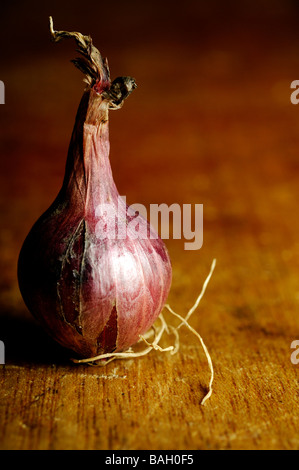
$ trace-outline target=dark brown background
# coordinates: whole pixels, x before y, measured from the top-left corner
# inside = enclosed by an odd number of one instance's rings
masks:
[[[287,0],[228,2],[166,1],[128,2],[6,2],[1,4],[0,27],[0,78],[6,85],[6,104],[0,107],[1,204],[0,337],[6,345],[6,365],[0,369],[0,449],[299,449],[298,422],[298,366],[292,365],[290,343],[299,337],[299,224],[298,220],[299,180],[299,108],[290,103],[290,83],[299,77],[298,2]],[[102,369],[71,365],[68,354],[50,341],[27,312],[19,293],[16,276],[17,257],[23,241],[32,224],[54,199],[62,182],[67,149],[76,111],[83,89],[82,76],[69,61],[75,55],[72,41],[54,45],[49,40],[48,15],[53,15],[55,29],[76,30],[92,35],[94,42],[109,61],[112,76],[133,75],[139,86],[120,111],[111,112],[111,164],[120,194],[126,195],[128,203],[202,203],[204,207],[204,245],[200,251],[184,251],[184,240],[166,241],[173,264],[173,283],[168,302],[183,315],[193,303],[209,270],[213,258],[217,258],[217,266],[205,296],[191,323],[200,332],[209,348],[215,367],[214,393],[204,408],[199,405],[209,378],[206,360],[196,339],[184,332],[180,353],[173,357],[156,353],[135,361],[114,362]]]

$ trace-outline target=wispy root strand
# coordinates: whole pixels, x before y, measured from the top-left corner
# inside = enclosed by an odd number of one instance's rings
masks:
[[[214,259],[211,266],[210,271],[204,283],[200,294],[194,304],[185,317],[183,317],[175,312],[167,303],[164,307],[174,316],[180,320],[180,324],[176,327],[167,324],[162,313],[158,316],[159,323],[152,326],[150,330],[144,335],[140,335],[140,338],[137,344],[143,342],[146,346],[142,351],[136,351],[132,348],[130,348],[126,351],[117,353],[108,353],[85,359],[72,359],[73,362],[78,363],[87,363],[91,365],[100,365],[102,366],[116,359],[127,359],[145,356],[153,350],[161,352],[170,352],[172,355],[177,353],[180,347],[179,330],[184,324],[199,340],[206,356],[211,374],[207,392],[201,402],[201,406],[212,396],[212,387],[214,379],[214,372],[212,360],[207,348],[202,338],[196,330],[190,325],[188,321],[198,306],[203,297],[216,265],[216,260]],[[159,344],[164,332],[174,336],[174,344],[163,349]],[[149,340],[153,337],[152,341]]]

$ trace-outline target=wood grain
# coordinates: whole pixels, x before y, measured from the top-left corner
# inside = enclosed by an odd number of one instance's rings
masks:
[[[184,251],[184,240],[166,240],[173,265],[173,284],[168,303],[179,313],[185,314],[199,293],[214,257],[217,265],[205,296],[191,321],[208,346],[215,368],[214,393],[204,407],[199,406],[209,379],[208,366],[198,339],[182,328],[181,349],[176,356],[154,352],[138,360],[116,361],[102,368],[71,364],[68,353],[52,342],[29,315],[21,299],[16,278],[16,264],[21,245],[32,224],[54,199],[61,185],[69,137],[82,90],[81,78],[68,62],[73,56],[74,45],[48,45],[46,26],[37,30],[39,46],[29,33],[26,49],[22,42],[22,7],[16,20],[21,28],[15,37],[25,55],[17,64],[4,54],[3,80],[6,86],[6,104],[0,108],[1,182],[1,242],[0,339],[6,343],[6,365],[0,367],[0,449],[299,449],[298,421],[299,417],[299,366],[291,364],[291,342],[299,337],[299,225],[298,212],[299,190],[299,108],[290,103],[290,82],[299,78],[299,37],[294,19],[298,13],[295,2],[271,2],[271,11],[247,6],[242,10],[227,10],[227,22],[194,2],[188,3],[184,12],[172,10],[173,22],[163,23],[164,9],[158,19],[147,7],[122,13],[131,21],[117,23],[119,38],[124,38],[120,49],[116,36],[106,42],[111,73],[134,75],[139,87],[120,111],[111,114],[111,162],[117,186],[129,203],[202,203],[204,207],[204,244],[200,251]],[[70,19],[53,2],[53,17],[57,13],[60,29],[81,25],[77,1]],[[106,41],[97,31],[96,20],[86,13],[82,17],[82,28],[94,35],[95,45]],[[36,13],[39,25],[46,21],[44,7],[40,6]],[[156,28],[155,36],[146,24],[148,17]],[[184,57],[184,71],[178,66],[177,56]],[[12,17],[12,10],[7,10],[4,20]],[[176,29],[180,18],[183,30]],[[34,20],[29,18],[28,32]],[[123,34],[130,29],[131,37]]]

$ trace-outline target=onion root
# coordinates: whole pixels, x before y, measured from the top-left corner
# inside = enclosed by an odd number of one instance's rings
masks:
[[[204,351],[205,355],[207,359],[210,371],[210,379],[207,392],[199,404],[203,405],[211,397],[213,389],[214,373],[213,363],[208,350],[200,334],[190,325],[188,321],[198,306],[205,292],[216,265],[216,260],[214,259],[211,266],[210,271],[203,285],[201,292],[193,305],[184,318],[178,314],[166,303],[164,307],[174,316],[179,319],[181,323],[176,327],[167,324],[162,313],[158,316],[159,324],[155,323],[145,335],[140,335],[139,343],[144,342],[146,346],[142,351],[135,351],[132,347],[125,351],[121,352],[102,354],[94,357],[82,359],[71,359],[73,362],[78,364],[87,363],[91,365],[99,365],[103,366],[116,359],[127,359],[145,356],[153,350],[161,352],[170,352],[172,355],[178,352],[180,345],[179,333],[178,330],[184,325],[198,338]],[[175,336],[174,344],[163,349],[159,344],[159,343],[165,331],[169,336],[171,333]],[[149,339],[153,336],[153,339],[150,343]]]

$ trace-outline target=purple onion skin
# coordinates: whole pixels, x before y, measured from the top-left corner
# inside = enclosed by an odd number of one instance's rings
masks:
[[[100,211],[104,204],[110,203],[117,211],[118,192],[113,180],[109,157],[108,104],[103,97],[91,89],[83,95],[78,111],[69,149],[63,185],[56,199],[46,212],[38,219],[26,238],[20,253],[18,267],[18,280],[23,299],[29,310],[40,322],[50,336],[63,346],[75,352],[79,357],[86,358],[101,354],[123,351],[138,341],[140,334],[144,334],[152,325],[159,315],[166,301],[170,289],[172,274],[171,263],[165,245],[146,220],[139,215],[135,219],[143,229],[156,238],[136,238],[136,231],[129,228],[125,239],[118,239],[109,233],[109,224],[106,238],[97,236],[97,225],[101,216]],[[134,216],[123,202],[127,223]]]

